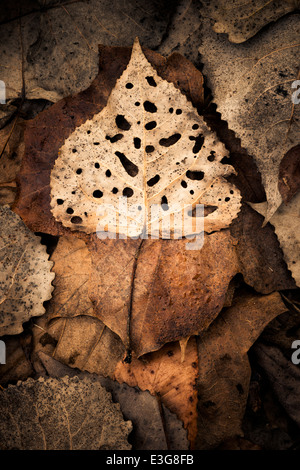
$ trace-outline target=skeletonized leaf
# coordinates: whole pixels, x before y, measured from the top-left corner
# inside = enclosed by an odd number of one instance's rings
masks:
[[[273,225],[277,236],[284,254],[285,260],[298,286],[300,286],[300,209],[300,193],[298,193],[287,204],[283,203],[277,211],[272,217],[269,222]],[[258,204],[249,204],[261,214],[265,216],[267,210],[266,203],[262,203]]]
[[[50,272],[53,263],[49,261],[45,246],[41,245],[40,238],[34,235],[23,223],[19,216],[6,207],[0,207],[0,324],[0,336],[7,334],[17,334],[23,331],[22,324],[27,321],[32,317],[42,315],[45,311],[43,302],[50,299],[53,288],[51,283],[55,276],[54,272]]]
[[[183,428],[182,422],[161,403],[158,396],[152,396],[148,391],[142,391],[136,387],[131,387],[126,384],[121,384],[111,379],[93,375],[106,390],[110,392],[114,401],[120,404],[121,410],[125,419],[131,421],[133,425],[133,430],[130,436],[130,441],[133,445],[134,450],[182,450],[189,448],[186,432]],[[70,377],[78,376],[80,378],[89,377],[88,373],[72,369],[48,356],[40,351],[39,357],[48,374],[52,377],[63,377],[67,375]]]
[[[98,231],[111,231],[129,236],[137,236],[144,233],[162,234],[155,224],[175,214],[181,214],[184,206],[200,203],[217,206],[217,210],[205,217],[205,228],[207,232],[227,227],[236,216],[240,208],[240,193],[234,186],[229,184],[223,177],[233,173],[235,169],[220,161],[229,154],[224,146],[210,130],[189,101],[173,84],[162,79],[146,58],[137,40],[133,47],[130,62],[109,97],[106,108],[76,129],[66,140],[60,151],[51,174],[51,206],[54,217],[66,227],[90,233]],[[170,220],[171,233],[182,229],[182,220],[174,217]],[[120,195],[128,205],[128,214],[124,214]],[[158,213],[151,212],[155,205],[159,209]]]
[[[229,128],[233,130],[241,141],[242,146],[246,148],[249,154],[253,156],[262,175],[262,180],[267,194],[268,206],[266,221],[270,218],[280,205],[282,200],[278,187],[278,175],[280,162],[289,149],[295,146],[298,142],[298,136],[299,106],[293,104],[292,95],[296,90],[291,86],[297,78],[299,66],[299,30],[300,24],[299,15],[295,14],[284,18],[246,43],[238,45],[232,44],[222,35],[217,35],[212,29],[209,21],[203,18],[202,41],[200,51],[205,67],[205,73],[216,104],[223,120],[227,121]]]
[[[205,10],[216,22],[213,29],[218,33],[227,33],[230,41],[234,43],[241,43],[252,37],[262,28],[266,25],[276,20],[300,6],[298,0],[274,0],[270,1],[262,0],[256,0],[248,2],[244,0],[204,0]]]
[[[15,386],[10,386],[0,393],[1,424],[0,429],[0,446],[2,450],[18,449],[23,450],[102,450],[128,450],[132,447],[127,442],[128,435],[132,428],[130,421],[124,422],[119,405],[112,403],[111,396],[96,380],[85,378],[81,380],[77,377],[71,378],[65,377],[61,379],[46,379],[41,378],[36,381],[29,379],[25,382],[20,382]]]

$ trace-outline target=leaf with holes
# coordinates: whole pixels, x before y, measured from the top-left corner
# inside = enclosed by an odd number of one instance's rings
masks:
[[[299,51],[300,45],[297,39],[300,33],[299,14],[295,13],[282,19],[247,42],[238,45],[228,42],[227,38],[217,34],[213,31],[209,20],[203,19],[202,38],[202,43],[199,50],[202,56],[209,85],[215,102],[223,120],[227,121],[229,128],[235,132],[237,137],[241,139],[241,144],[254,159],[262,176],[262,181],[267,195],[268,209],[265,220],[269,220],[280,205],[282,200],[278,187],[278,176],[280,163],[286,153],[298,143],[299,135],[298,125],[299,119],[299,107],[293,103],[293,95],[296,99],[295,81],[299,78]]]
[[[51,283],[56,275],[50,271],[53,263],[49,261],[45,246],[41,245],[40,238],[31,233],[29,229],[25,226],[19,216],[5,206],[0,208],[0,318],[0,336],[7,334],[17,334],[23,331],[22,324],[27,321],[32,317],[42,315],[45,311],[43,302],[50,299],[53,288]]]
[[[60,150],[51,174],[51,206],[54,217],[66,227],[88,233],[99,231],[110,231],[128,236],[137,236],[143,233],[165,234],[159,227],[159,222],[168,220],[171,234],[181,230],[184,207],[200,203],[212,206],[216,209],[205,218],[205,231],[212,231],[227,227],[236,216],[240,207],[240,195],[238,190],[223,178],[234,172],[234,168],[221,162],[228,154],[224,146],[209,129],[194,107],[180,91],[159,76],[144,55],[137,40],[133,47],[130,61],[109,97],[106,108],[76,129],[65,141]],[[184,235],[192,234],[193,228],[186,229]],[[191,211],[188,216],[193,219]]]
[[[84,379],[65,377],[61,379],[41,378],[36,381],[29,379],[25,382],[20,382],[15,386],[10,386],[5,390],[1,391],[0,398],[0,413],[1,417],[0,436],[0,450],[9,450],[13,449],[26,450],[127,450],[131,448],[127,440],[129,434],[132,428],[131,421],[124,421],[119,404],[112,403],[111,395],[94,379],[86,377]]]

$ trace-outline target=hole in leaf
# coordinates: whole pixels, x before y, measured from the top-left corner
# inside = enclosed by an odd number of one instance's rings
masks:
[[[127,187],[126,186],[123,190],[123,194],[122,192],[123,196],[124,196],[128,198],[132,197],[133,193],[134,193],[132,189],[133,188]]]
[[[111,175],[111,171],[108,169],[105,174],[106,174],[107,177],[110,177]]]
[[[148,122],[145,126],[146,131],[147,130],[151,130],[155,128],[157,124],[156,121],[152,121]]]
[[[177,133],[176,133],[167,138],[164,138],[160,139],[159,144],[165,147],[169,147],[173,145],[178,142],[178,141],[181,137],[181,134]]]
[[[146,79],[149,85],[153,87],[156,87],[157,85],[155,79],[151,76],[147,76]]]
[[[195,180],[199,181],[203,179],[204,175],[204,172],[200,171],[192,171],[188,170],[186,173],[187,178],[192,179],[190,180]]]
[[[198,153],[201,149],[204,142],[204,136],[201,134],[199,134],[195,139],[195,143],[192,151],[194,152],[192,153]]]
[[[154,146],[150,145],[146,146],[145,149],[146,153],[150,153],[154,151],[155,150]]]
[[[103,196],[103,192],[100,190],[95,190],[93,193],[93,197],[96,198],[101,198]]]
[[[112,190],[113,195],[114,194],[117,194],[118,192],[118,188],[114,187]]]
[[[82,218],[78,216],[75,216],[71,218],[71,223],[76,224],[81,224],[82,222]]]
[[[96,162],[95,165],[94,163],[95,168],[99,169],[100,168],[100,164]]]
[[[134,139],[134,146],[137,150],[138,149],[141,147],[141,139],[136,137]]]
[[[127,131],[131,128],[131,126],[129,122],[127,121],[123,115],[117,115],[117,116],[115,120],[117,127],[122,130]]]
[[[158,174],[156,175],[149,180],[147,181],[147,185],[151,187],[158,183],[159,179],[160,181],[160,177]]]
[[[128,89],[132,89],[134,85],[133,84],[129,82],[129,83],[126,84],[126,88]]]
[[[135,177],[138,173],[139,170],[137,166],[132,162],[122,153],[117,151],[115,154],[119,159],[126,172],[132,177]]]
[[[135,102],[135,106],[140,106],[140,102]]]
[[[145,111],[152,113],[155,113],[157,110],[157,108],[155,104],[147,100],[143,104]]]
[[[199,127],[199,125],[198,124],[194,124],[192,127],[193,130],[197,130]]]
[[[208,161],[213,162],[215,159],[215,151],[211,151],[209,156],[207,158]]]
[[[181,181],[181,185],[183,188],[187,188],[187,184],[186,181],[182,180],[184,181]]]
[[[71,215],[72,213],[73,215],[74,211],[73,209],[69,207],[70,208],[67,208],[66,212]]]
[[[80,168],[76,170],[76,172],[79,176],[82,172],[82,169]]]
[[[169,109],[169,113],[171,113],[172,114],[174,110],[172,107],[170,108]]]
[[[169,209],[167,197],[164,195],[161,200],[161,206],[164,211],[168,211]]]
[[[111,137],[107,135],[106,134],[106,139],[110,141],[112,143],[113,143],[117,142],[123,138],[123,134],[119,133],[119,134],[114,135],[116,136]]]
[[[64,202],[65,201],[61,199],[57,199],[57,203],[58,205],[62,205]]]
[[[182,114],[182,110],[181,109],[177,109],[176,112],[177,116],[178,115]]]
[[[74,147],[72,150],[73,153],[76,153],[77,151],[76,147],[75,149]]]

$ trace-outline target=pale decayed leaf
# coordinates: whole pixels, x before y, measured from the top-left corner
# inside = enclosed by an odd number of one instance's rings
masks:
[[[15,334],[19,333],[23,330],[22,323],[27,321],[32,317],[42,315],[45,311],[43,302],[50,299],[53,288],[51,283],[54,278],[55,274],[50,271],[53,263],[49,261],[45,246],[41,245],[40,238],[34,235],[23,223],[19,216],[5,206],[0,208],[0,336],[7,334]]]
[[[241,140],[241,144],[254,158],[262,177],[262,181],[266,191],[268,203],[267,221],[280,205],[282,200],[278,187],[278,175],[280,162],[288,150],[298,144],[299,124],[299,106],[292,103],[292,94],[296,91],[292,86],[293,82],[297,80],[299,67],[299,41],[300,25],[298,13],[284,18],[246,43],[237,45],[229,42],[227,38],[214,32],[208,19],[203,20],[202,37],[202,43],[199,49],[205,66],[204,70],[215,102],[222,117]]]
[[[210,130],[189,101],[173,84],[161,79],[145,57],[138,42],[136,40],[129,64],[110,95],[106,108],[75,130],[61,148],[51,174],[51,204],[53,216],[65,226],[89,233],[108,229],[130,236],[149,231],[154,223],[175,213],[180,214],[182,206],[198,203],[214,205],[218,208],[205,218],[205,231],[211,231],[227,227],[236,216],[240,207],[240,195],[238,190],[222,177],[234,172],[233,167],[220,162],[228,153],[224,146]],[[120,195],[128,202],[128,217],[118,217],[120,210]],[[182,223],[176,217],[171,222],[171,232],[180,230]],[[160,210],[159,214],[150,219],[150,208],[156,205]]]
[[[133,445],[133,450],[181,450],[189,448],[186,432],[181,421],[161,403],[159,396],[153,396],[147,391],[142,391],[136,387],[131,387],[124,383],[120,385],[117,381],[97,375],[90,376],[89,373],[73,369],[59,362],[40,351],[39,357],[43,365],[49,376],[57,378],[67,376],[72,377],[77,376],[80,378],[90,377],[94,378],[108,391],[112,394],[113,401],[119,403],[121,408],[122,413],[125,419],[131,421],[133,425],[133,430],[130,436],[130,441]]]
[[[248,2],[244,0],[204,0],[206,12],[215,20],[214,29],[217,33],[227,33],[230,41],[234,43],[240,43],[245,41],[253,36],[262,28],[269,23],[275,21],[282,16],[298,8],[300,2],[296,0],[274,0],[270,1],[266,0],[254,0]]]
[[[287,204],[283,203],[270,220],[270,222],[274,227],[277,236],[284,254],[284,258],[292,275],[295,280],[297,285],[300,286],[300,209],[300,192]],[[252,208],[264,216],[266,215],[267,207],[266,203],[261,203],[259,204],[250,204]]]
[[[23,450],[128,450],[132,447],[128,443],[127,438],[132,428],[131,421],[124,422],[119,405],[112,403],[111,396],[97,381],[90,378],[81,379],[65,377],[61,379],[40,379],[36,381],[29,379],[25,382],[20,382],[15,386],[11,386],[0,392],[0,413],[1,417],[0,436],[0,450],[18,449]]]

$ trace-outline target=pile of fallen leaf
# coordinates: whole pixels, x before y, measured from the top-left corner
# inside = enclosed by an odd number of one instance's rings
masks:
[[[257,0],[246,4],[242,2],[191,1],[157,2],[129,2],[125,12],[118,2],[90,0],[65,5],[53,0],[42,9],[38,0],[22,2],[3,12],[0,28],[2,38],[0,79],[6,83],[7,103],[0,107],[0,335],[6,346],[6,364],[0,365],[0,449],[51,449],[285,449],[298,447],[300,435],[299,368],[291,362],[292,342],[300,338],[299,299],[300,272],[299,121],[299,105],[292,103],[292,83],[299,78],[299,13],[295,2],[265,4]],[[204,242],[201,249],[190,249],[190,238],[176,239],[179,203],[194,206],[204,204]],[[119,196],[126,198],[130,208],[139,210],[129,217],[130,234],[119,217]],[[146,209],[153,204],[161,206],[156,237],[139,237],[150,233],[153,222]],[[98,237],[99,223],[116,231],[118,239]],[[162,228],[166,216],[172,221],[170,235]]]

